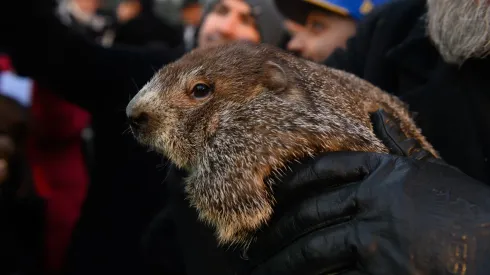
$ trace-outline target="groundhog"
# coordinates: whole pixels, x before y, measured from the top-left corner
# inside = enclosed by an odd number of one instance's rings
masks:
[[[427,141],[413,122],[405,105],[399,100],[367,82],[351,74],[298,58],[282,50],[269,45],[235,42],[230,44],[197,49],[159,70],[131,101],[126,108],[133,132],[138,141],[165,155],[179,167],[187,170],[190,174],[185,180],[185,189],[190,202],[198,211],[200,219],[214,227],[220,245],[248,245],[258,228],[266,224],[273,212],[274,198],[271,187],[276,183],[269,181],[274,173],[282,173],[287,163],[320,153],[335,151],[360,151],[388,153],[387,147],[375,136],[370,118],[370,113],[382,109],[400,121],[401,127],[406,135],[419,141],[425,149],[437,157],[437,153]]]

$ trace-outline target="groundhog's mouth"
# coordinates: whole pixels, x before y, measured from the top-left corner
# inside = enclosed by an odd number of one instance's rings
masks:
[[[131,125],[130,128],[131,131],[133,136],[139,144],[144,145],[152,149],[153,150],[155,150],[154,146],[154,142],[152,142],[151,135],[151,133],[149,133],[147,128],[143,129],[138,128],[133,125]]]
[[[134,137],[137,141],[140,144],[144,146],[149,150],[147,151],[153,151],[167,158],[169,157],[169,151],[167,150],[167,146],[166,146],[168,142],[161,136],[156,134],[154,131],[147,131],[149,130],[141,131],[131,129]]]

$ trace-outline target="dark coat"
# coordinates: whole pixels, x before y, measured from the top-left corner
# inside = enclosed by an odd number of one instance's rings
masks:
[[[179,26],[173,27],[168,25],[153,14],[142,14],[128,21],[117,26],[115,32],[114,44],[118,44],[138,46],[152,46],[171,47],[169,48],[180,46],[183,42],[183,29]]]
[[[6,181],[0,184],[0,274],[38,274],[42,266],[42,239],[44,227],[44,201],[36,194],[30,171],[26,153],[26,139],[29,127],[27,111],[14,100],[0,95],[0,133],[10,138],[14,144],[13,152],[7,156],[9,164],[9,175]],[[0,152],[1,157],[6,157],[4,152]]]
[[[128,21],[123,23],[117,24],[115,31],[114,44],[120,44],[138,46],[151,46],[153,45],[173,48],[180,46],[184,43],[183,38],[183,27],[179,25],[175,26],[171,26],[156,15],[154,11],[154,0],[146,0],[140,1],[141,5],[141,11],[139,15]]]
[[[30,76],[43,86],[58,94],[63,98],[89,111],[92,117],[92,126],[95,133],[94,140],[95,162],[92,172],[92,178],[82,210],[80,220],[73,233],[73,240],[67,258],[67,274],[140,274],[141,260],[139,253],[140,237],[144,229],[161,207],[161,203],[165,201],[164,185],[165,175],[163,158],[139,145],[129,131],[125,113],[127,103],[160,67],[180,57],[184,53],[182,48],[160,51],[147,49],[141,50],[126,47],[104,48],[99,46],[63,25],[55,17],[43,14],[38,17],[34,15],[23,17],[23,22],[10,32],[4,34],[9,38],[2,41],[18,74]]]
[[[369,81],[383,89],[399,97],[409,105],[410,111],[414,113],[416,122],[424,134],[448,163],[457,167],[470,176],[483,182],[490,183],[490,125],[490,82],[486,76],[490,68],[490,59],[470,60],[461,66],[451,65],[444,62],[426,34],[424,16],[426,11],[425,0],[402,0],[384,8],[366,22],[358,32],[357,36],[349,42],[347,51],[339,50],[325,64],[351,72]]]
[[[372,82],[389,92],[399,96],[409,103],[423,132],[445,159],[473,177],[488,183],[490,171],[487,159],[489,147],[490,119],[490,83],[484,75],[490,70],[490,63],[486,60],[473,60],[459,68],[444,63],[426,36],[422,17],[425,12],[425,0],[402,0],[386,6],[373,13],[359,29],[356,37],[350,41],[347,51],[338,51],[327,61],[328,65],[349,71]],[[154,274],[165,274],[165,271],[175,274],[246,274],[251,268],[238,252],[231,249],[217,248],[212,230],[196,221],[197,215],[195,210],[187,206],[181,186],[173,185],[168,188],[173,200],[169,205],[153,222],[146,235],[144,246]],[[176,169],[172,169],[171,174],[177,178],[181,177]]]
[[[58,94],[63,98],[89,111],[92,116],[92,127],[95,133],[94,142],[95,157],[91,183],[88,191],[79,222],[73,233],[73,241],[67,257],[66,274],[142,274],[142,261],[146,258],[141,255],[140,244],[141,235],[148,224],[165,205],[168,195],[165,182],[173,182],[166,177],[164,160],[158,155],[139,145],[129,131],[125,113],[126,106],[139,89],[147,82],[160,67],[180,57],[184,52],[183,48],[168,49],[164,50],[153,48],[138,49],[119,46],[112,48],[102,48],[75,33],[52,16],[47,15],[50,8],[45,1],[31,0],[28,4],[32,6],[27,17],[22,9],[22,14],[17,15],[9,13],[13,22],[22,16],[22,23],[17,23],[16,28],[6,29],[5,35],[8,39],[3,40],[13,61],[14,66],[19,73],[32,77],[41,85]],[[7,1],[1,5],[8,5],[0,11],[14,9],[21,10],[18,2]],[[192,212],[186,212],[190,215],[181,215],[190,223],[196,222]],[[190,242],[182,245],[193,247],[192,238],[182,239]],[[170,253],[168,258],[171,262],[178,254]],[[172,201],[181,203],[181,196],[177,195]],[[209,232],[203,229],[202,234],[207,236]],[[203,241],[195,234],[196,242]],[[207,239],[212,243],[215,239]]]

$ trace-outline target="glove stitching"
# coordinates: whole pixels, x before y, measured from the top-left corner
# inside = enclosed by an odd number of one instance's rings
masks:
[[[384,132],[387,137],[388,137],[391,142],[396,148],[400,152],[401,155],[406,156],[406,154],[399,144],[398,144],[392,136],[390,132],[389,132],[387,128],[386,123],[385,124],[383,120],[382,127]],[[390,149],[389,147],[388,149]]]

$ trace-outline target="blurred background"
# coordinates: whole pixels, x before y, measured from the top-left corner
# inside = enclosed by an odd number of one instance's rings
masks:
[[[390,0],[275,0],[3,0],[0,6],[0,116],[0,274],[172,274],[181,267],[175,248],[175,232],[170,232],[169,223],[159,221],[158,234],[152,234],[149,228],[170,205],[172,194],[165,183],[174,183],[167,175],[168,160],[136,143],[129,130],[124,109],[129,101],[157,70],[195,48],[241,40],[270,44],[312,61],[323,62],[335,51],[344,48],[348,39],[355,35],[357,24],[368,14]],[[174,266],[175,270],[159,270],[163,266]],[[161,236],[170,238],[165,241],[158,240]]]
[[[155,0],[155,12],[162,20],[171,25],[177,25],[181,23],[181,19],[182,17],[180,11],[181,7],[186,3],[186,0]],[[107,13],[112,13],[116,10],[118,5],[123,1],[121,0],[102,0],[100,6],[100,11]],[[67,2],[71,0],[57,0],[59,4],[61,2]]]

